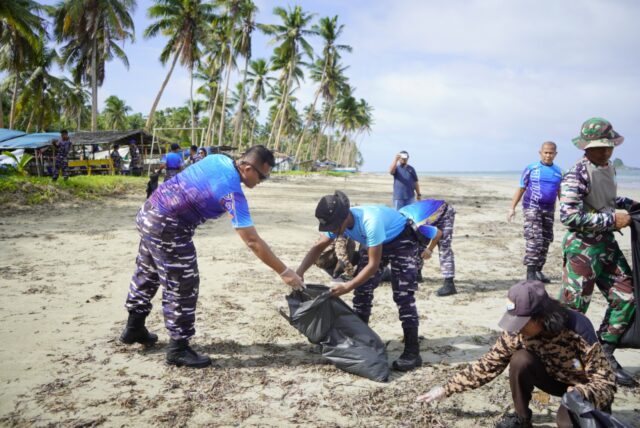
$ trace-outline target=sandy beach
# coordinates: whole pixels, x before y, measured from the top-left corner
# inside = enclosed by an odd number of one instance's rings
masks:
[[[396,373],[385,385],[349,375],[324,362],[305,339],[278,314],[277,308],[285,305],[286,286],[244,246],[225,217],[198,227],[195,239],[199,259],[200,287],[194,348],[214,358],[213,367],[196,371],[171,367],[164,364],[164,349],[168,341],[162,318],[160,294],[146,325],[161,337],[155,349],[121,345],[117,339],[128,315],[123,307],[137,252],[138,239],[134,219],[145,195],[134,195],[92,203],[64,204],[0,212],[0,405],[0,426],[378,426],[489,427],[512,406],[506,373],[481,389],[458,394],[435,405],[414,403],[415,396],[446,380],[462,364],[472,362],[490,348],[499,332],[497,323],[504,310],[506,290],[524,276],[521,211],[513,225],[505,222],[507,210],[517,182],[506,179],[474,177],[456,178],[422,176],[421,189],[426,197],[447,199],[457,210],[453,247],[456,258],[458,295],[440,299],[434,294],[442,282],[436,256],[424,268],[425,281],[417,294],[421,324],[423,368],[407,374]],[[353,204],[390,204],[392,177],[383,175],[363,174],[351,177],[277,177],[246,192],[258,232],[284,261],[295,268],[317,236],[317,222],[313,214],[318,198],[337,189],[347,192]],[[387,344],[390,363],[402,352],[402,332],[388,283],[377,289],[371,325]],[[634,426],[640,426],[640,388],[619,388],[613,406],[614,414]],[[561,273],[561,239],[565,232],[556,215],[555,237],[545,272],[554,280],[547,289],[556,297]],[[553,427],[559,399],[540,396],[533,407],[535,427]],[[640,380],[640,350],[616,351],[619,361]],[[605,299],[596,291],[588,316],[597,327],[605,311]],[[327,283],[329,277],[314,266],[305,277],[308,282]],[[630,231],[617,238],[630,263]],[[618,193],[640,200],[640,189],[620,189]]]

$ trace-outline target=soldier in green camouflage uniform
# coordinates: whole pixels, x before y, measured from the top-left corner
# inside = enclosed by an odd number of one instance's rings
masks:
[[[614,237],[614,231],[630,225],[630,214],[615,211],[620,209],[629,211],[636,202],[628,198],[618,197],[614,167],[609,161],[614,147],[622,143],[623,137],[616,133],[609,122],[601,118],[591,118],[582,125],[581,135],[572,141],[579,148],[585,150],[585,155],[564,175],[561,186],[560,219],[569,229],[563,241],[563,282],[559,299],[570,308],[586,313],[596,285],[607,300],[609,305],[598,332],[600,341],[615,370],[618,383],[625,385],[635,384],[632,376],[622,369],[613,356],[617,343],[634,316],[634,300],[631,270]]]

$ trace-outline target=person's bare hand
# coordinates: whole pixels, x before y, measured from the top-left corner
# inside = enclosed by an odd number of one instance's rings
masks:
[[[281,278],[284,282],[295,290],[300,290],[305,288],[304,283],[301,277],[295,272],[291,269],[287,267],[280,275]]]
[[[430,248],[425,248],[421,255],[424,260],[429,260],[432,256],[432,250],[428,249]]]
[[[512,222],[514,221],[516,216],[516,212],[515,209],[509,209],[508,215],[507,216],[507,220],[508,222]]]
[[[332,283],[334,284],[331,289],[331,295],[334,297],[338,297],[351,291],[347,284],[348,283]]]
[[[618,212],[615,215],[615,229],[621,229],[630,225],[631,223],[631,217],[628,213]]]
[[[433,388],[427,393],[416,397],[416,401],[430,403],[430,402],[442,400],[445,396],[445,391],[442,386],[438,386]]]

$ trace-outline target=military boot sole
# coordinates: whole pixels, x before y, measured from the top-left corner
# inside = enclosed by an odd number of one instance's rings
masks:
[[[457,289],[456,291],[455,287],[450,288],[446,288],[442,287],[436,291],[436,295],[439,297],[443,297],[452,295],[457,294]]]
[[[187,362],[179,360],[171,360],[168,358],[165,360],[166,364],[178,367],[199,368],[204,368],[208,367],[212,364],[212,360],[208,357],[201,361],[191,362]]]
[[[393,369],[397,371],[404,372],[412,371],[413,370],[418,368],[422,366],[423,362],[420,356],[416,360],[410,363],[405,364],[403,363],[399,363],[398,360],[394,361],[392,365]]]
[[[157,343],[158,339],[157,335],[153,333],[147,332],[143,335],[140,333],[129,333],[125,330],[121,335],[119,339],[122,343],[130,345],[131,344],[138,343],[147,346],[153,346]]]

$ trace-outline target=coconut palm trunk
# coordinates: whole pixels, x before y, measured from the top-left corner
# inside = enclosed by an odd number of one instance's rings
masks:
[[[171,76],[179,57],[182,46],[180,45],[176,51],[175,55],[170,68],[167,74],[155,99],[150,111],[149,116],[146,123],[145,128],[149,130],[153,123],[155,113],[160,100],[162,95]]]
[[[2,99],[2,93],[0,93],[0,128],[4,128],[4,115]]]
[[[295,157],[297,161],[304,138],[307,130],[313,118],[315,111],[316,106],[322,87],[324,83],[327,66],[328,60],[325,60],[321,79],[318,90],[316,92],[314,100],[306,122],[301,133],[297,148]]]
[[[233,49],[234,48],[230,47],[227,65],[227,73],[223,98],[219,128],[218,139],[218,146],[222,146],[222,140],[224,131],[225,123],[225,114],[228,91],[230,80],[230,76],[232,67],[233,53]]]
[[[252,123],[249,140],[249,146],[250,148],[253,144],[254,134],[255,130],[255,126],[257,122],[260,111],[259,108],[260,102],[260,98],[258,98],[256,102],[256,110],[254,119]]]
[[[196,138],[195,135],[196,130],[195,129],[195,114],[194,110],[193,87],[193,68],[191,68],[190,71],[190,97],[191,119],[191,146],[195,145]]]
[[[245,87],[247,78],[247,74],[249,61],[249,55],[245,59],[245,64],[243,72],[242,86],[242,90],[241,95],[239,102],[239,108],[237,112],[233,140],[233,144],[235,147],[237,140],[238,135],[240,139],[240,146],[242,143],[243,116],[243,112],[245,101]]]
[[[18,89],[19,78],[18,73],[16,73],[12,92],[11,105],[10,109],[9,126],[10,129],[13,129],[15,124],[15,113],[17,101]]]
[[[215,128],[214,124],[215,120],[215,111],[217,103],[219,97],[220,81],[218,81],[216,85],[215,95],[213,100],[213,104],[210,105],[209,117],[209,121],[207,130],[206,141],[206,145],[209,146],[212,144],[213,138],[213,131]]]
[[[98,109],[97,104],[97,46],[97,38],[93,43],[93,47],[91,55],[91,75],[92,97],[92,107],[91,128],[92,132],[97,131],[97,113]]]
[[[287,108],[288,102],[289,89],[291,82],[292,75],[296,65],[295,58],[290,65],[288,72],[287,80],[283,99],[282,108],[283,113],[281,116],[280,123],[278,128],[278,132],[274,144],[274,149],[277,151],[279,148],[279,144],[281,135],[285,120],[285,116],[284,111]],[[294,51],[294,59],[296,54]]]

